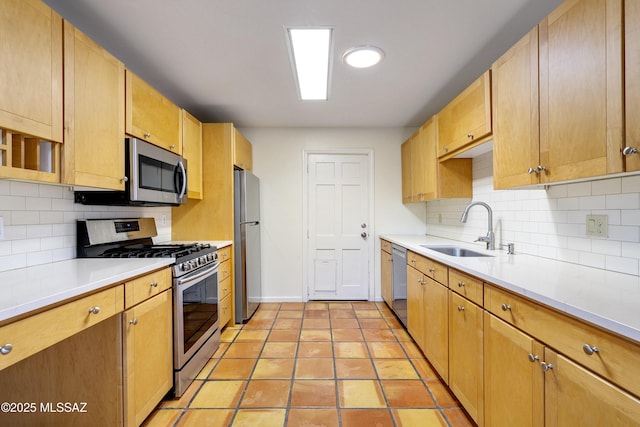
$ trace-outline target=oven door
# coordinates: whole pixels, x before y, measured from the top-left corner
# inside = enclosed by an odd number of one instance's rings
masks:
[[[174,279],[174,364],[176,369],[181,369],[219,327],[218,284],[218,274],[219,262],[210,266],[200,269],[181,277]]]

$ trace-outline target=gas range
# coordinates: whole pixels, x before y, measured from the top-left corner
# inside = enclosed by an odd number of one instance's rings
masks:
[[[77,257],[82,258],[141,258],[172,257],[177,260],[173,267],[173,277],[179,277],[191,271],[216,263],[218,259],[216,246],[206,243],[154,244],[152,238],[158,235],[154,218],[138,218],[134,219],[97,219],[77,220]]]

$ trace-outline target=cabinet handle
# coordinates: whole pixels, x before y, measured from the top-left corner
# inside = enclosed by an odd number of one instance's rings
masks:
[[[131,320],[130,319],[129,324],[133,325],[137,325],[138,324],[138,320],[139,319],[135,318]]]
[[[593,346],[593,347],[588,344],[584,344],[583,346],[583,350],[586,354],[590,356],[594,354],[599,352],[599,348],[597,346]]]
[[[555,367],[551,364],[548,364],[544,362],[542,362],[540,363],[542,367],[544,372],[546,372],[554,368]]]
[[[151,137],[151,134],[150,133],[146,133],[145,132],[144,137],[147,138]]]
[[[13,347],[12,344],[7,343],[1,347],[0,348],[0,354],[5,355],[9,355],[7,354],[11,353]]]
[[[465,283],[463,282],[458,282],[458,286],[460,287],[464,287],[465,285]]]
[[[474,137],[472,133],[468,133],[467,136],[469,139],[473,139]]]
[[[502,303],[501,307],[503,311],[511,311],[512,307],[511,305],[503,304]]]
[[[636,154],[640,151],[637,148],[633,147],[625,147],[622,152],[624,156],[627,156],[632,154]]]
[[[156,281],[152,282],[151,282],[150,286],[154,288],[157,288],[158,286],[158,282]]]
[[[543,165],[539,165],[535,168],[529,168],[528,171],[529,174],[534,174],[532,173],[538,174],[542,172],[547,170],[546,167],[542,166]]]
[[[460,313],[461,312],[465,310],[465,307],[461,306],[458,306],[457,309]]]
[[[100,311],[100,307],[98,306],[94,306],[88,310],[90,314],[98,314]]]
[[[436,269],[432,267],[427,270],[432,273],[435,273]]]
[[[530,362],[534,362],[538,360],[539,360],[539,356],[535,355],[534,355],[530,353],[529,355],[528,353],[528,358]]]

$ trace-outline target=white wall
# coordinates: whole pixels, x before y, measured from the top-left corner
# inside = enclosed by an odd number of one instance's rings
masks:
[[[156,219],[158,234],[156,241],[165,241],[171,238],[171,208],[163,207],[144,208],[138,207],[120,207],[86,206],[73,203],[73,192],[66,186],[42,184],[5,180],[0,179],[0,215],[4,223],[4,240],[0,240],[0,271],[76,258],[76,220],[87,218],[114,218],[151,216]],[[163,215],[165,220],[162,225]]]
[[[303,149],[361,148],[374,149],[374,235],[396,233],[425,234],[426,213],[424,204],[405,207],[401,201],[401,174],[400,145],[414,129],[395,128],[365,129],[255,128],[240,129],[253,144],[254,173],[261,179],[262,266],[263,292],[265,300],[284,301],[301,301],[303,297],[303,207]],[[380,278],[379,241],[376,236],[376,249],[374,255],[375,298],[380,299]]]
[[[516,252],[523,253],[635,275],[640,273],[640,175],[634,175],[568,184],[554,185],[546,189],[493,190],[493,176],[492,152],[473,159],[473,201],[485,201],[493,208],[497,245],[515,242]],[[461,224],[459,220],[464,209],[471,199],[457,199],[427,202],[427,234],[470,242],[487,233],[487,211],[481,207],[471,208],[467,224]],[[608,238],[586,236],[586,214],[608,215]]]

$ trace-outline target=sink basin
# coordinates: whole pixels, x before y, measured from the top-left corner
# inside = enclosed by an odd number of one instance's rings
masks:
[[[494,255],[489,255],[472,250],[455,246],[424,245],[421,245],[422,247],[442,253],[450,256],[459,257],[491,257]]]

